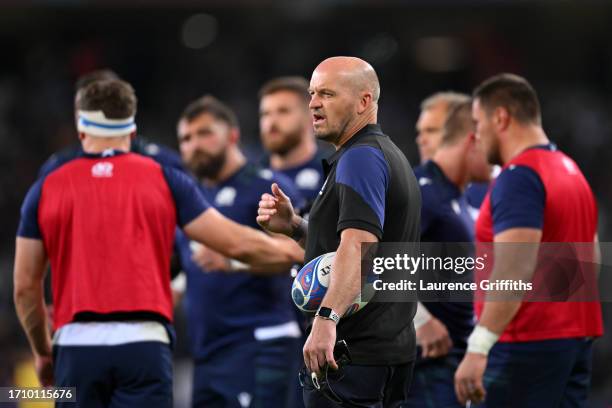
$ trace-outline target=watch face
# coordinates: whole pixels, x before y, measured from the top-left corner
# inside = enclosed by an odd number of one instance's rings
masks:
[[[321,307],[318,312],[319,315],[324,317],[328,317],[331,315],[332,311],[332,309],[325,307]]]

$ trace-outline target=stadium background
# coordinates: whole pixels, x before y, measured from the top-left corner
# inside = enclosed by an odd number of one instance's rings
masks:
[[[472,0],[392,1],[308,0],[284,1],[116,1],[40,0],[36,1],[3,1],[0,6],[0,195],[0,385],[11,385],[16,365],[30,354],[25,338],[18,325],[12,300],[12,258],[19,206],[40,165],[53,152],[76,141],[72,113],[74,79],[85,72],[102,67],[112,68],[134,85],[139,99],[139,134],[175,148],[175,120],[188,101],[209,92],[232,105],[241,121],[243,145],[253,157],[259,155],[257,88],[266,80],[277,75],[298,74],[308,77],[320,59],[334,55],[354,55],[367,59],[378,71],[382,88],[379,121],[413,163],[417,162],[414,127],[421,99],[433,92],[450,89],[468,92],[483,78],[503,70],[525,75],[534,85],[542,100],[544,128],[553,141],[577,160],[594,189],[600,208],[600,241],[612,242],[612,42],[612,1],[484,1]],[[612,403],[612,334],[612,304],[603,303],[607,334],[595,344],[592,407],[603,407]],[[187,400],[188,356],[183,340],[177,348],[177,407]]]

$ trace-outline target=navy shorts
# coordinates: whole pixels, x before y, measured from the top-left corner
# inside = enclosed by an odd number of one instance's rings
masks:
[[[281,338],[272,340],[247,342],[223,349],[215,353],[214,356],[204,362],[195,362],[194,373],[192,404],[193,408],[240,408],[244,407],[257,408],[280,407],[293,407],[295,398],[295,380],[298,371],[301,353],[301,338]]]
[[[403,406],[407,408],[463,408],[457,399],[454,387],[454,375],[464,355],[464,350],[460,349],[452,349],[447,356],[433,359],[431,358],[424,359],[420,358],[421,348],[417,349],[418,357],[415,365],[413,377],[406,402]]]
[[[579,408],[588,406],[588,393],[590,384],[592,356],[592,339],[578,338],[527,342],[521,343],[497,343],[490,351],[484,378],[484,383],[487,394],[485,402],[477,407],[504,408],[548,408]]]
[[[55,386],[60,387],[76,387],[76,403],[56,403],[57,408],[75,408],[79,407],[90,408],[147,408],[152,407],[171,408],[173,400],[172,395],[173,380],[171,348],[167,343],[152,342],[137,342],[111,346],[54,346],[54,366]]]

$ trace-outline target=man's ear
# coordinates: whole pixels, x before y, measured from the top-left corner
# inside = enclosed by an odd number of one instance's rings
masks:
[[[510,126],[511,121],[511,117],[509,111],[504,107],[497,107],[493,113],[493,122],[496,128],[499,132],[504,131]]]
[[[238,144],[240,140],[240,129],[236,127],[232,128],[230,128],[230,132],[229,137],[231,145],[232,144]]]
[[[132,131],[134,132],[131,132],[129,136],[130,136],[130,141],[136,140],[135,139],[137,135],[137,132],[136,131]]]
[[[373,97],[372,93],[368,92],[365,92],[361,94],[361,95],[358,106],[357,113],[360,114],[364,113],[370,106],[373,102]]]
[[[79,132],[78,135],[79,140],[82,141],[86,138],[86,134],[83,132]]]

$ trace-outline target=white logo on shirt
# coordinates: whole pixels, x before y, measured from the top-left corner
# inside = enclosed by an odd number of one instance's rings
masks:
[[[320,180],[320,174],[315,170],[310,168],[306,168],[301,171],[297,174],[295,179],[295,183],[298,188],[305,189],[312,189],[316,188]]]
[[[252,396],[249,393],[245,392],[240,392],[237,397],[239,402],[241,406],[242,407],[246,408],[250,406],[252,400]]]
[[[566,157],[562,157],[562,162],[569,174],[574,175],[578,173],[578,170],[576,165],[573,161]]]
[[[228,206],[233,206],[237,193],[235,188],[227,186],[221,189],[217,194],[215,198],[215,205],[219,207]]]
[[[109,162],[98,162],[92,166],[91,171],[93,177],[101,178],[105,178],[112,177],[113,175],[113,164]]]
[[[432,184],[432,180],[428,178],[422,177],[418,180],[420,186],[424,186],[427,185]]]
[[[267,180],[271,180],[273,177],[273,172],[269,169],[263,169],[259,171],[259,176],[264,179]]]

